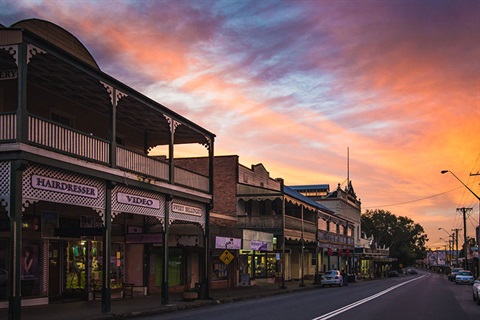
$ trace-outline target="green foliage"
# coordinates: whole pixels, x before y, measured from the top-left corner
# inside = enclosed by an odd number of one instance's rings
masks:
[[[379,247],[385,247],[390,249],[390,257],[395,258],[403,265],[412,265],[418,259],[422,259],[426,257],[426,250],[425,245],[428,240],[427,236],[424,232],[423,227],[407,217],[398,217],[388,211],[378,209],[376,210],[367,210],[361,217],[362,230],[366,233],[367,237],[373,236],[375,244]]]

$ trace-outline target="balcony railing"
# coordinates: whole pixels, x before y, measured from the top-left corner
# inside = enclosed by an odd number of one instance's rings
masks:
[[[86,133],[74,130],[35,116],[30,115],[28,119],[28,142],[41,148],[49,149],[61,153],[106,165],[110,165],[110,145],[109,141],[103,140]],[[116,152],[116,163],[117,167],[145,176],[165,181],[169,181],[169,165],[164,162],[158,160],[122,147],[118,146]],[[209,191],[209,178],[199,174],[176,167],[175,170],[175,183],[187,187],[207,192]],[[2,113],[0,116],[0,142],[10,142],[17,139],[16,132],[16,113]]]
[[[64,127],[33,116],[29,116],[29,120],[28,141],[41,146],[53,149],[84,158],[104,163],[109,163],[110,155],[109,143],[105,141],[87,134],[76,131],[70,128]]]
[[[169,180],[169,166],[165,163],[135,152],[121,147],[117,147],[117,151],[116,158],[117,166],[134,172],[140,173],[163,180]]]
[[[301,219],[288,216],[285,216],[285,228],[293,230],[302,231],[302,221]],[[303,230],[304,232],[315,233],[317,232],[317,227],[316,223],[304,220],[303,223]]]
[[[244,216],[237,216],[237,226],[241,228],[267,229],[282,229],[283,225],[283,220],[281,216],[255,216],[248,215]]]
[[[202,190],[209,191],[209,177],[205,176],[183,169],[176,166],[174,170],[175,178],[175,183],[181,185],[193,187],[197,189]]]
[[[353,237],[349,237],[341,234],[333,233],[328,231],[322,230],[318,230],[318,240],[321,241],[335,243],[339,243],[353,245],[354,241]]]
[[[12,113],[8,113],[10,114],[0,114],[0,141],[5,140],[15,140],[16,138],[16,114]]]

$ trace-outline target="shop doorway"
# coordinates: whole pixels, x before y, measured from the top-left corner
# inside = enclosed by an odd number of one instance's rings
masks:
[[[54,300],[58,300],[61,295],[62,282],[61,281],[62,277],[62,273],[61,244],[59,241],[50,241],[49,244],[49,263],[48,261],[49,267],[49,271],[48,294],[50,299]]]
[[[143,281],[144,277],[143,272],[144,258],[143,260],[144,252],[144,244],[127,244],[126,247],[126,251],[125,256],[128,257],[126,267],[126,277],[125,281],[133,284],[136,286],[144,286]]]

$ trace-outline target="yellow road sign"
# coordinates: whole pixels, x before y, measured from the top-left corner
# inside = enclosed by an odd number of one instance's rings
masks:
[[[227,250],[225,250],[220,256],[220,260],[224,263],[228,265],[234,258],[234,255]]]

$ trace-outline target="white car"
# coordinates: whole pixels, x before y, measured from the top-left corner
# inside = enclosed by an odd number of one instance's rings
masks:
[[[455,281],[455,278],[458,273],[458,272],[463,270],[463,268],[454,268],[450,273],[448,276],[448,280],[451,281]]]
[[[321,278],[321,286],[323,287],[327,285],[333,285],[342,286],[343,284],[343,278],[340,271],[338,270],[329,270],[324,273]]]
[[[475,279],[473,286],[472,285],[473,297],[473,301],[474,301],[478,304],[476,305],[480,305],[480,278],[476,280]]]
[[[459,271],[455,278],[455,283],[458,284],[473,284],[474,282],[474,278],[473,274],[470,271],[464,270],[460,271]]]

